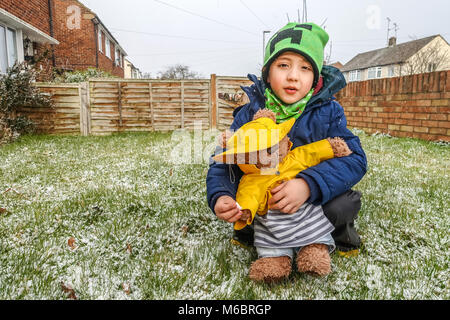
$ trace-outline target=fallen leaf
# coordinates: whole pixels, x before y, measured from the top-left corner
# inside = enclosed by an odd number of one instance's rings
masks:
[[[77,300],[76,293],[75,295],[75,291],[70,284],[64,284],[62,281],[61,283],[61,287],[64,292],[69,293],[69,298],[75,300]]]
[[[122,287],[124,292],[128,295],[130,294],[130,285],[127,283],[122,283]]]
[[[128,253],[132,254],[130,253],[132,253],[132,248],[130,244],[128,242],[127,244],[127,249],[126,249]]]
[[[185,225],[181,228],[182,234],[183,236],[187,236],[185,235],[187,234],[189,230],[189,226]]]
[[[75,239],[74,237],[70,237],[68,240],[68,245],[71,249],[75,249],[76,248],[75,243]]]
[[[5,214],[9,212],[5,209],[7,208],[4,208],[0,207],[0,214]]]

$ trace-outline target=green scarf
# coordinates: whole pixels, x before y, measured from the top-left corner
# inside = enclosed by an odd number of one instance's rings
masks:
[[[266,104],[266,108],[272,110],[276,115],[276,120],[277,124],[281,123],[288,120],[293,117],[298,118],[305,109],[306,105],[313,95],[314,89],[311,89],[306,96],[302,99],[292,104],[288,105],[284,104],[272,91],[271,89],[267,88],[265,92]]]

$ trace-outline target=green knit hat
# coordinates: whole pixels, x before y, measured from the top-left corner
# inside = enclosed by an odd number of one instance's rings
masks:
[[[278,56],[287,51],[297,52],[306,58],[312,65],[314,72],[314,80],[313,87],[315,87],[318,81],[323,67],[324,49],[329,39],[329,36],[326,31],[319,26],[313,23],[308,23],[300,24],[295,22],[291,22],[279,30],[269,41],[265,49],[264,65],[262,77],[267,86],[267,79],[270,67],[272,63]]]

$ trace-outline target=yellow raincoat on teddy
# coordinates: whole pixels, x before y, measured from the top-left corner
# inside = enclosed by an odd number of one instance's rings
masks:
[[[239,230],[252,223],[256,214],[265,215],[268,210],[268,202],[271,197],[270,190],[283,182],[295,178],[299,172],[308,168],[316,165],[323,161],[333,158],[334,154],[331,145],[328,140],[324,139],[313,143],[298,147],[290,151],[280,164],[274,169],[259,169],[253,164],[239,164],[240,169],[244,172],[239,184],[236,196],[236,201],[242,208],[242,210],[247,209],[251,211],[251,217],[246,221],[237,221],[234,225],[234,229]],[[266,171],[271,170],[271,172]]]
[[[263,215],[267,213],[268,209],[268,202],[271,197],[270,190],[283,182],[295,178],[299,172],[316,165],[323,161],[333,158],[334,154],[330,142],[326,139],[298,147],[290,151],[282,161],[275,168],[267,169],[258,169],[255,164],[239,164],[240,161],[246,162],[245,156],[238,160],[240,156],[246,155],[270,148],[278,144],[288,133],[295,122],[295,117],[280,124],[276,124],[271,118],[262,117],[244,124],[227,142],[227,150],[213,157],[214,161],[237,164],[244,173],[239,184],[236,196],[236,202],[241,206],[242,210],[248,209],[251,213],[250,218],[246,221],[237,221],[234,225],[235,230],[239,230],[252,223],[256,214]],[[289,149],[293,146],[289,141]]]

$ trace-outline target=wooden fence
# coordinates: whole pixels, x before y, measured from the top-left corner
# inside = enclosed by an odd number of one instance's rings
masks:
[[[235,108],[249,100],[240,87],[250,85],[251,81],[246,78],[236,77],[223,77],[212,75],[210,79],[190,80],[160,80],[98,79],[78,84],[65,84],[61,85],[38,83],[40,90],[51,95],[55,105],[52,109],[23,109],[18,112],[27,116],[35,122],[38,132],[61,134],[62,133],[78,133],[84,135],[101,135],[115,132],[138,131],[167,131],[183,128],[190,129],[199,128],[204,129],[215,128],[222,130],[228,127],[232,121],[232,113]]]
[[[82,94],[80,86],[77,84],[66,84],[62,85],[48,84],[44,84],[38,83],[37,86],[42,92],[51,96],[54,103],[54,108],[23,108],[18,111],[18,114],[26,116],[35,123],[38,132],[60,134],[71,134],[82,133],[83,126],[81,123],[81,117],[82,103],[81,98]]]
[[[19,113],[27,116],[34,121],[39,132],[61,134],[103,135],[115,132],[138,131],[168,131],[182,128],[191,129],[198,128],[207,129],[216,128],[221,131],[229,127],[233,120],[232,113],[237,106],[245,104],[248,99],[241,87],[251,85],[251,81],[243,77],[228,77],[212,75],[210,79],[190,80],[149,80],[107,79],[91,80],[85,83],[60,85],[37,83],[41,91],[51,95],[55,104],[55,108],[23,108]],[[344,108],[349,126],[360,128],[368,132],[384,132],[397,136],[405,136],[431,140],[441,140],[450,141],[450,70],[432,73],[394,78],[389,78],[350,83],[335,96]]]

